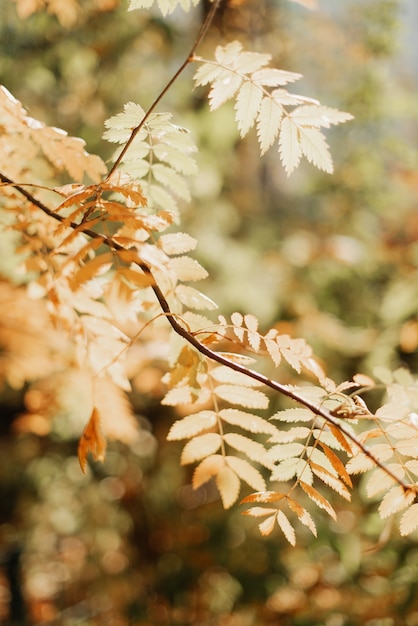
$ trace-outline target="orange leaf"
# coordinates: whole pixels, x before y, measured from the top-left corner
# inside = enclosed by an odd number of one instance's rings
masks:
[[[337,455],[333,452],[330,448],[320,441],[319,443],[330,462],[335,470],[344,482],[348,487],[353,487],[352,482],[350,477],[346,470],[344,465]]]
[[[80,465],[84,474],[86,470],[87,460],[87,454],[90,452],[94,459],[98,461],[104,461],[106,446],[106,441],[102,433],[100,423],[100,416],[96,408],[93,409],[90,419],[85,428],[79,442],[78,449],[78,456]]]

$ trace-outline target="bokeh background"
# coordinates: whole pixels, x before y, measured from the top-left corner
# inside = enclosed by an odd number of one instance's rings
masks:
[[[106,460],[81,474],[76,454],[81,429],[77,377],[60,345],[43,306],[28,305],[11,232],[2,229],[0,243],[0,624],[33,624],[139,626],[418,626],[418,535],[402,540],[390,523],[380,521],[373,501],[365,500],[360,479],[352,503],[336,501],[337,523],[316,515],[319,532],[315,540],[301,529],[295,549],[278,533],[262,540],[254,523],[240,513],[240,507],[224,513],[215,489],[210,484],[194,493],[189,470],[179,466],[180,446],[164,441],[175,414],[159,404],[163,394],[160,328],[151,339],[147,353],[134,350],[131,356],[132,402],[140,430],[136,438],[109,442]],[[418,49],[416,38],[418,15],[416,0],[319,0],[317,10],[286,0],[225,0],[200,53],[210,55],[215,45],[237,38],[254,50],[271,52],[275,66],[305,75],[294,89],[354,115],[355,120],[328,133],[336,168],[333,176],[320,173],[306,162],[287,180],[274,149],[260,160],[254,134],[239,142],[231,105],[209,114],[204,91],[192,91],[192,69],[187,70],[166,96],[159,110],[173,110],[174,121],[190,129],[198,146],[199,173],[191,182],[193,201],[181,209],[182,229],[199,239],[197,257],[211,275],[201,289],[217,302],[223,314],[238,310],[255,313],[265,327],[270,325],[307,339],[333,379],[343,381],[359,371],[370,375],[376,366],[418,368]],[[187,14],[179,10],[164,20],[158,10],[126,12],[126,3],[116,0],[52,3],[48,14],[38,2],[3,0],[0,4],[0,80],[24,105],[31,116],[85,139],[88,150],[110,160],[112,148],[102,140],[103,122],[130,101],[149,106],[184,59],[210,3],[203,3]]]

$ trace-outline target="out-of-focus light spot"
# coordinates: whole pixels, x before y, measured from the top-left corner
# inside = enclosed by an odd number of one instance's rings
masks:
[[[103,497],[110,501],[120,500],[125,493],[125,486],[123,482],[120,478],[116,477],[106,477],[100,481],[100,491]]]
[[[118,550],[108,551],[103,555],[102,560],[103,569],[110,574],[117,574],[125,570],[129,564],[127,556]]]

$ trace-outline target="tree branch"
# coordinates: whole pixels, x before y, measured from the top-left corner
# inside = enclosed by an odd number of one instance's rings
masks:
[[[317,405],[295,392],[287,386],[269,378],[258,372],[226,358],[199,341],[195,335],[179,322],[179,316],[172,312],[166,298],[154,279],[151,287],[161,308],[173,330],[201,354],[211,360],[249,377],[303,406],[336,428],[379,468],[381,469],[406,491],[411,490],[411,485],[407,483],[397,476],[387,467],[349,430],[341,423],[341,419],[336,417],[323,407]],[[51,218],[62,223],[64,218],[50,209],[43,203],[37,199],[21,185],[14,182],[0,172],[0,181],[13,187],[29,201]],[[126,249],[114,241],[111,237],[107,237],[90,229],[83,229],[83,233],[95,239],[99,239],[110,248],[116,251],[121,251]],[[154,278],[150,267],[140,260],[135,263],[144,273]],[[70,222],[68,226],[74,229],[78,228],[79,224]]]

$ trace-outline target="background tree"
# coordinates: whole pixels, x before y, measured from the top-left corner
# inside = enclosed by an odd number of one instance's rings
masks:
[[[414,623],[413,582],[414,544],[394,539],[376,554],[365,551],[377,542],[383,527],[373,505],[370,516],[358,494],[352,504],[331,501],[339,513],[330,538],[328,520],[317,520],[318,538],[308,552],[308,532],[295,550],[282,545],[278,536],[260,542],[252,523],[237,512],[219,515],[218,493],[211,482],[193,492],[189,474],[178,467],[179,449],[163,444],[174,418],[171,409],[160,405],[166,340],[164,323],[148,326],[128,355],[133,404],[142,428],[138,432],[123,396],[105,386],[98,395],[117,417],[102,425],[126,443],[111,445],[104,462],[82,477],[75,454],[89,399],[83,376],[74,366],[75,355],[60,331],[49,326],[49,312],[41,301],[28,301],[24,290],[12,288],[33,278],[20,270],[29,242],[15,250],[16,232],[4,229],[2,267],[4,409],[20,436],[11,438],[5,419],[3,486],[5,492],[2,534],[5,553],[15,540],[24,544],[25,588],[33,622],[54,620],[126,623],[268,623],[280,613],[283,623],[310,624],[317,619],[329,624],[371,623],[376,619]],[[397,127],[395,139],[387,119],[394,115],[403,86],[378,76],[391,53],[390,27],[395,25],[397,3],[377,2],[351,7],[338,18],[285,3],[278,6],[231,2],[225,6],[201,53],[237,37],[258,51],[272,50],[274,65],[307,74],[312,83],[309,94],[354,114],[357,121],[332,138],[337,172],[331,177],[314,174],[306,165],[287,182],[276,155],[271,152],[260,162],[254,136],[239,143],[232,105],[210,115],[199,91],[191,95],[187,76],[166,95],[165,103],[192,132],[199,146],[199,171],[192,185],[192,203],[182,210],[182,228],[199,240],[198,253],[213,280],[206,293],[219,303],[224,314],[238,310],[255,312],[265,326],[275,324],[280,331],[309,338],[334,380],[347,380],[360,369],[371,375],[376,364],[394,369],[407,361],[413,366],[417,343],[413,197],[415,153]],[[29,108],[31,116],[86,138],[90,151],[111,156],[99,139],[105,119],[119,112],[130,99],[147,109],[183,59],[185,36],[192,42],[199,22],[198,11],[162,20],[159,11],[127,13],[115,3],[55,3],[56,17],[41,12],[20,23],[12,2],[2,5],[4,30],[3,83]],[[18,163],[18,181],[59,186],[67,181],[44,159]],[[310,68],[300,45],[311,37],[318,61]],[[39,272],[43,255],[31,255],[31,272]],[[16,4],[22,15],[38,8],[35,3]],[[396,117],[411,136],[407,118],[401,109]],[[94,176],[101,168],[100,161],[86,159]],[[297,382],[291,371],[281,374],[286,382]],[[408,386],[409,380],[398,372],[396,382]],[[384,384],[389,381],[389,372],[380,371]],[[324,67],[332,78],[323,80]],[[3,147],[11,143],[6,132]]]

